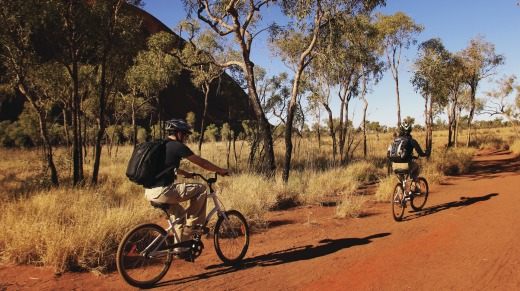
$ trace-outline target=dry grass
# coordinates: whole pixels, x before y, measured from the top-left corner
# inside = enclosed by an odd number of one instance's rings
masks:
[[[339,203],[335,210],[335,216],[339,218],[343,218],[347,217],[356,218],[361,216],[363,212],[363,207],[364,203],[369,199],[364,196],[355,195],[351,194],[346,194],[343,198]]]
[[[101,271],[113,267],[115,250],[123,234],[130,228],[140,223],[157,220],[162,213],[150,207],[143,197],[143,190],[127,180],[124,175],[131,148],[127,146],[118,149],[117,154],[103,155],[98,186],[73,188],[71,182],[70,156],[67,150],[58,149],[54,155],[60,176],[61,186],[57,188],[49,188],[38,151],[0,149],[0,192],[0,261],[5,264],[29,264],[53,267],[58,271],[83,269]],[[248,149],[245,143],[238,142],[237,162],[231,160],[230,165],[235,174],[228,178],[219,178],[217,185],[221,200],[227,209],[237,209],[245,215],[252,226],[265,226],[264,215],[268,211],[300,205],[323,204],[337,201],[336,217],[360,217],[363,212],[363,203],[370,198],[355,193],[362,184],[380,181],[373,199],[386,202],[397,180],[392,176],[385,178],[385,159],[386,149],[392,138],[391,134],[381,134],[377,139],[375,135],[369,135],[368,161],[362,161],[359,148],[348,166],[335,166],[338,162],[331,162],[331,140],[324,139],[320,149],[315,140],[298,140],[294,155],[293,169],[287,184],[281,182],[281,172],[277,172],[275,179],[267,180],[249,171],[246,165]],[[461,148],[447,151],[443,150],[444,133],[440,132],[434,140],[434,151],[430,160],[422,160],[422,175],[426,177],[430,184],[440,182],[445,174],[462,174],[469,170],[472,152]],[[227,144],[216,142],[203,144],[202,156],[222,166],[227,166]],[[519,153],[520,144],[507,133],[497,133],[504,140],[509,140],[510,149]],[[277,168],[282,169],[283,144],[276,143]],[[90,177],[91,161],[87,160],[84,167],[86,177]],[[421,132],[413,135],[422,145],[424,137]],[[188,164],[187,169],[196,170]]]
[[[374,198],[376,202],[390,202],[391,200],[391,195],[394,189],[394,188],[398,181],[396,177],[394,175],[390,175],[385,177],[380,180],[378,186],[374,195]]]
[[[515,139],[510,146],[510,150],[514,153],[517,155],[515,156],[520,156],[520,139]]]

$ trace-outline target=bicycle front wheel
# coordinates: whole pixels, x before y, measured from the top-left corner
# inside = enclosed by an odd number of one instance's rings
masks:
[[[395,187],[392,196],[392,202],[391,200],[392,210],[393,216],[395,221],[401,221],[403,217],[404,213],[405,205],[406,202],[400,202],[402,201],[402,197],[404,197],[404,190],[401,184],[397,183]]]
[[[219,258],[226,264],[234,264],[240,262],[244,257],[248,248],[250,236],[249,228],[246,220],[242,214],[235,210],[231,210],[220,216],[215,226],[214,235],[214,242],[215,250]]]
[[[421,210],[424,206],[427,200],[429,192],[428,185],[428,184],[425,178],[419,176],[415,191],[411,199],[411,204],[410,202],[412,209],[413,209],[417,211]]]
[[[129,284],[135,287],[144,288],[151,287],[165,276],[170,267],[173,257],[168,251],[169,241],[162,239],[168,234],[163,228],[155,224],[143,224],[134,228],[125,235],[118,248],[116,262],[118,271],[125,281]]]

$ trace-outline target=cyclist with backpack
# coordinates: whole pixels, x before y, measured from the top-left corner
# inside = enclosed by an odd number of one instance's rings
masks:
[[[207,203],[206,186],[199,183],[175,183],[176,175],[182,175],[186,178],[193,178],[193,173],[185,171],[179,168],[181,160],[185,159],[208,171],[215,172],[222,176],[230,175],[228,169],[221,168],[201,157],[193,153],[184,143],[192,132],[190,127],[185,120],[179,119],[173,119],[166,122],[166,131],[168,136],[165,142],[165,155],[163,160],[159,160],[158,168],[162,169],[166,169],[152,186],[145,190],[145,196],[147,200],[162,203],[173,204],[170,208],[172,214],[176,217],[184,212],[184,208],[179,203],[185,201],[190,200],[189,206],[187,210],[187,221],[180,223],[178,229],[182,228],[184,224],[194,229],[204,224]],[[180,241],[184,241],[183,236]],[[182,230],[177,233],[183,233]]]
[[[401,166],[398,164],[405,164],[408,168],[410,172],[410,176],[413,182],[416,182],[419,175],[419,165],[413,159],[413,150],[415,150],[420,157],[430,156],[428,150],[426,152],[422,150],[419,144],[411,135],[412,127],[407,121],[401,123],[398,134],[393,143],[388,149],[387,156],[394,164],[393,166]]]

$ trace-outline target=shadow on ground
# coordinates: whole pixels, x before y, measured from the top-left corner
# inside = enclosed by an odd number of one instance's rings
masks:
[[[379,233],[362,238],[325,239],[320,241],[317,246],[309,245],[293,248],[249,258],[243,261],[240,265],[231,267],[220,265],[216,265],[208,266],[206,269],[210,271],[193,276],[180,279],[167,281],[159,283],[154,287],[162,287],[177,284],[181,284],[222,275],[258,266],[262,267],[266,267],[305,260],[309,260],[331,254],[341,250],[356,246],[365,245],[371,243],[373,239],[385,237],[391,233]]]
[[[406,217],[406,220],[414,219],[419,217],[433,214],[442,211],[453,208],[460,208],[472,205],[473,204],[491,199],[491,198],[500,195],[497,193],[491,193],[486,195],[477,197],[460,197],[460,200],[441,204],[432,206],[424,209],[420,211],[412,211],[413,215]]]

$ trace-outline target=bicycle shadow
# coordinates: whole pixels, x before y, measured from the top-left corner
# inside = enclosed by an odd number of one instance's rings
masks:
[[[404,220],[410,220],[418,218],[424,216],[429,215],[452,208],[462,208],[473,204],[491,199],[491,198],[500,195],[497,193],[491,193],[483,196],[473,197],[460,197],[460,200],[441,204],[432,206],[419,211],[411,211],[412,215],[407,216]]]
[[[174,284],[181,284],[222,275],[258,266],[264,267],[274,266],[299,261],[309,260],[328,255],[347,248],[364,245],[371,243],[373,239],[385,237],[391,233],[380,233],[362,238],[327,239],[321,240],[317,246],[309,245],[298,247],[245,259],[240,265],[231,267],[224,266],[223,264],[207,266],[207,270],[217,269],[213,271],[210,271],[194,276],[173,280],[163,282],[156,285],[155,287],[159,287]]]

